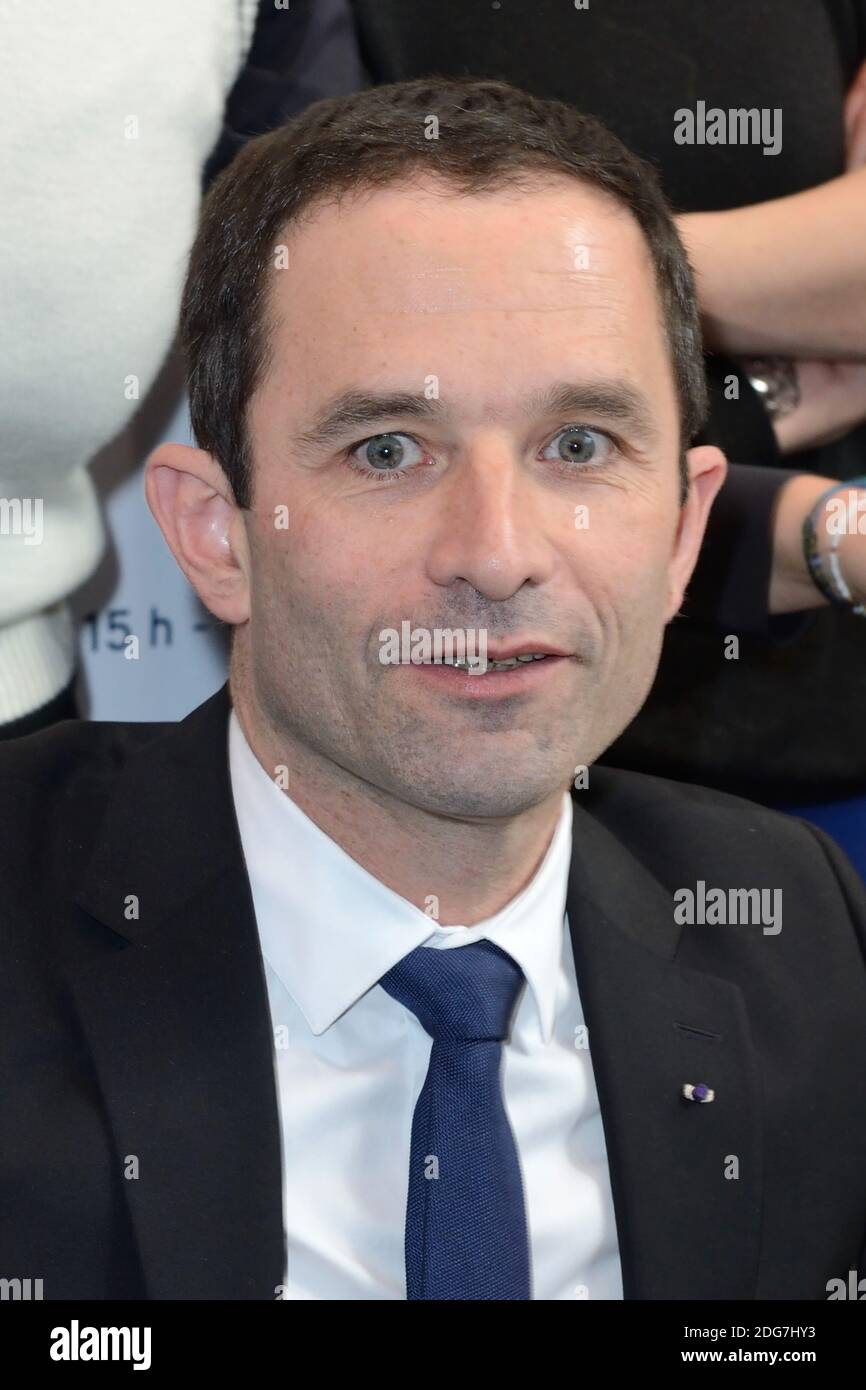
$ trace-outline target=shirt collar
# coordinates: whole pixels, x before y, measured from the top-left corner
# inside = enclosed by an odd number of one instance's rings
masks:
[[[297,1004],[314,1034],[321,1034],[393,966],[419,944],[448,949],[485,938],[502,947],[521,967],[534,998],[542,1038],[549,1043],[553,1029],[571,846],[572,809],[570,795],[564,792],[562,810],[545,857],[528,885],[498,913],[471,927],[443,926],[371,875],[322,830],[277,786],[256,758],[232,708],[228,728],[229,767],[235,808],[263,954]]]

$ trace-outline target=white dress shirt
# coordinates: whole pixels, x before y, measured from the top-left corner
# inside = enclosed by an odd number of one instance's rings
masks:
[[[262,948],[273,1027],[283,1155],[283,1203],[288,1255],[284,1297],[299,1300],[405,1300],[404,1233],[412,1117],[429,1063],[432,1041],[415,1016],[377,984],[389,969],[418,945],[445,950],[487,938],[509,954],[525,974],[503,1055],[503,1097],[516,1142],[524,1185],[534,1300],[622,1299],[622,1280],[605,1142],[565,916],[572,813],[568,794],[547,854],[527,887],[497,914],[469,928],[442,925],[372,876],[300,810],[257,761],[232,710],[228,736],[231,784]]]

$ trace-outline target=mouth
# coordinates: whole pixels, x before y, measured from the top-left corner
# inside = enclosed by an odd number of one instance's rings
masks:
[[[528,651],[511,656],[488,659],[483,665],[476,660],[439,660],[403,666],[399,669],[443,692],[463,698],[484,700],[521,695],[529,695],[556,677],[556,673],[571,665],[574,658],[568,655],[548,652]]]
[[[453,660],[444,657],[435,664],[451,664],[457,669],[469,671],[473,674],[510,670],[536,662],[541,662],[553,657],[566,658],[571,654],[538,638],[528,637],[507,643],[487,644],[484,656]]]
[[[433,662],[429,664],[451,665],[456,669],[469,671],[475,674],[483,674],[489,671],[511,670],[522,664],[544,660],[551,654],[542,652],[528,652],[498,659],[492,657],[457,660],[450,661],[444,658],[438,662]]]

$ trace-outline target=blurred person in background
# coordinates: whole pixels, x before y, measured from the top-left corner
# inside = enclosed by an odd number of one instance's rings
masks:
[[[278,79],[263,69],[258,0],[166,0],[77,0],[59,5],[46,0],[0,0],[0,84],[5,95],[0,141],[3,206],[0,228],[0,506],[0,738],[14,738],[78,713],[75,692],[79,640],[67,599],[93,572],[105,551],[106,533],[88,464],[128,423],[158,375],[175,338],[181,282],[198,215],[205,169],[225,129],[226,103],[242,72],[263,97],[276,79],[282,109],[291,114],[319,95],[317,63],[328,50],[328,91],[354,90],[361,77],[345,6],[321,0],[280,11],[282,41]]]

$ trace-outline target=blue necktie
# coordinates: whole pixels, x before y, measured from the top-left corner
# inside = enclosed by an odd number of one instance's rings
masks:
[[[385,990],[414,1013],[433,1039],[427,1075],[416,1105],[412,1125],[405,1239],[407,1298],[411,1300],[530,1300],[529,1248],[522,1181],[515,1143],[503,1102],[500,1077],[502,1048],[523,976],[517,964],[494,944],[485,940],[453,948],[417,947],[379,981]]]

